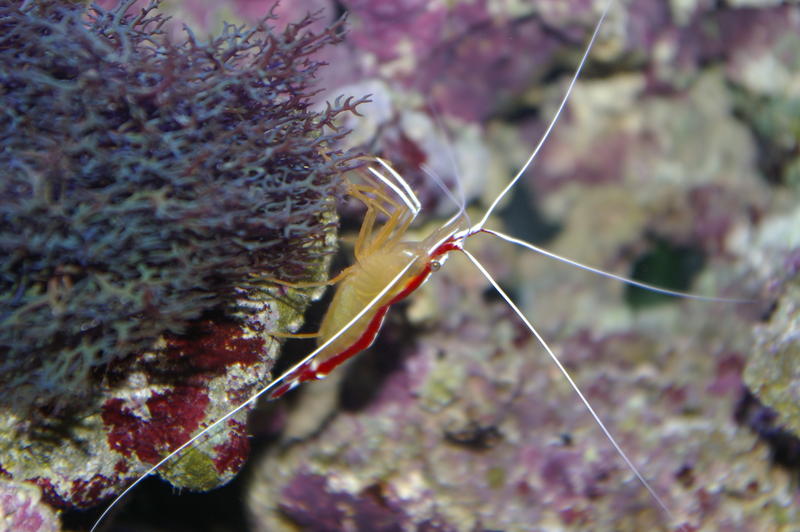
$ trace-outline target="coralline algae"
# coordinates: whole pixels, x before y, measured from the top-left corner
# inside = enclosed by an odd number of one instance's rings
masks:
[[[800,210],[796,210],[788,216],[772,218],[768,233],[765,229],[755,243],[761,247],[762,254],[755,256],[767,261],[760,264],[765,286],[764,297],[772,301],[772,306],[765,311],[762,322],[754,328],[755,343],[744,376],[748,387],[761,402],[775,411],[776,424],[792,432],[796,438],[800,437],[800,361],[800,287]]]

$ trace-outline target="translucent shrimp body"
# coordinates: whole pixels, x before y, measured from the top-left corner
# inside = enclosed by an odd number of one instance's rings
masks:
[[[390,179],[373,168],[369,169],[372,174],[400,198],[401,203],[396,202],[379,189],[369,176],[364,176],[370,185],[351,185],[351,195],[366,203],[367,214],[355,247],[355,263],[343,271],[334,296],[320,326],[317,355],[291,373],[269,398],[277,398],[302,382],[324,378],[341,363],[370,346],[376,337],[390,306],[411,294],[428,279],[431,273],[439,268],[451,250],[458,249],[468,231],[458,228],[458,221],[465,219],[459,214],[422,241],[410,242],[402,240],[408,227],[419,211],[419,201],[405,182],[386,162],[378,160],[401,187],[396,186]],[[373,232],[374,219],[378,211],[390,216],[383,226]],[[375,296],[385,291],[376,301]]]

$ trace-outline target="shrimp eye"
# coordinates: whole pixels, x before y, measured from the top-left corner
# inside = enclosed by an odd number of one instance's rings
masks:
[[[435,272],[439,270],[441,267],[441,262],[437,260],[431,260],[430,265],[431,271]]]

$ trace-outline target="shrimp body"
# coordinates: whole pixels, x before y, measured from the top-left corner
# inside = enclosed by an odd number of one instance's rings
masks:
[[[322,379],[343,362],[371,346],[379,331],[390,306],[411,294],[429,278],[431,273],[439,268],[449,252],[459,248],[467,233],[452,228],[453,224],[447,223],[420,242],[408,242],[400,240],[418,210],[418,201],[399,175],[385,165],[407,192],[391,187],[402,199],[402,203],[396,203],[374,185],[351,187],[351,194],[364,202],[368,210],[365,222],[356,245],[356,262],[341,273],[337,289],[321,324],[318,336],[318,352],[315,357],[299,367],[278,387],[269,395],[274,400],[303,382]],[[389,214],[389,219],[381,228],[372,233],[375,211]],[[371,169],[384,184],[390,183],[386,177]]]

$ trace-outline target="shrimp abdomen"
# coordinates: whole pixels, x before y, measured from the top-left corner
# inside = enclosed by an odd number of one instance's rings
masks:
[[[339,365],[351,357],[369,347],[373,342],[391,305],[403,298],[418,287],[431,274],[427,254],[412,245],[398,243],[373,251],[348,268],[347,274],[338,286],[320,327],[318,345],[329,344],[312,360],[302,367],[272,394],[271,398],[277,398],[301,382],[323,378]],[[373,301],[381,292],[385,292],[378,301]],[[351,323],[359,314],[363,314],[355,323]],[[394,285],[387,291],[386,287],[394,281]],[[366,306],[372,306],[367,312],[362,312]],[[407,270],[403,275],[397,278],[403,270]],[[409,262],[415,263],[409,268]]]
[[[416,256],[405,245],[399,244],[375,252],[361,259],[351,267],[351,272],[339,285],[327,312],[323,319],[320,329],[319,344],[323,343],[339,331],[348,323],[387,286],[410,261],[416,260]],[[397,294],[401,292],[409,280],[417,276],[422,268],[415,265],[374,306],[374,311],[367,313],[335,341],[330,347],[333,352],[341,351],[342,346],[351,344],[360,337],[377,310],[393,301]]]

